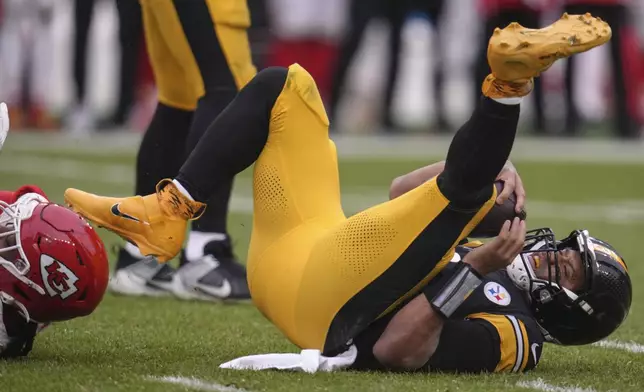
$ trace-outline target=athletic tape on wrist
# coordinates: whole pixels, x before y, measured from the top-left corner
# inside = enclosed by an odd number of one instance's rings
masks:
[[[430,302],[431,307],[444,317],[448,319],[468,297],[482,282],[482,276],[477,272],[467,263],[459,262],[457,269],[449,280]]]

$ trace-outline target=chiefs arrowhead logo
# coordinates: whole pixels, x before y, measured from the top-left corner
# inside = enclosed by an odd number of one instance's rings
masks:
[[[75,284],[79,279],[69,268],[59,261],[47,255],[43,254],[40,261],[40,268],[43,281],[46,290],[51,297],[59,296],[63,299],[67,298],[78,291],[78,289]]]

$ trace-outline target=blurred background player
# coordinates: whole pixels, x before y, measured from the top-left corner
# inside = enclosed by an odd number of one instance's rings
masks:
[[[439,0],[390,2],[383,0],[364,6],[358,0],[334,0],[321,3],[309,0],[246,0],[253,24],[248,31],[254,63],[262,67],[298,62],[311,72],[317,82],[333,123],[331,127],[341,133],[382,133],[393,129],[406,132],[420,130],[453,131],[447,122],[460,123],[471,109],[476,86],[486,65],[480,40],[486,24],[500,23],[511,14],[525,26],[542,26],[568,7],[590,6],[616,10],[624,17],[616,21],[615,47],[620,47],[622,66],[610,66],[609,47],[583,58],[584,70],[576,75],[589,81],[582,84],[567,78],[573,89],[566,86],[565,62],[558,66],[535,87],[534,105],[525,105],[530,130],[543,135],[546,130],[553,135],[584,133],[590,125],[609,137],[627,133],[637,138],[637,125],[642,125],[644,108],[643,67],[637,67],[644,56],[640,38],[628,32],[642,26],[641,2],[632,0]],[[39,67],[46,63],[51,66],[36,76],[47,83],[45,112],[68,112],[64,128],[83,135],[103,129],[130,132],[147,128],[156,106],[156,92],[145,49],[139,1],[113,0],[50,0],[51,20],[44,24],[49,35],[37,41],[49,54],[47,62],[37,61]],[[0,22],[7,27],[15,25],[11,6],[21,0],[0,0],[6,13]],[[5,48],[0,53],[3,62],[12,62],[21,57],[19,49]],[[612,92],[621,89],[612,73],[621,69],[625,94]],[[22,1],[34,10],[40,1]],[[388,64],[394,60],[398,63],[396,73]],[[619,30],[620,21],[626,22],[623,35]],[[122,132],[115,132],[115,139],[121,140]],[[620,120],[620,132],[614,129]],[[392,128],[381,123],[394,123]],[[392,47],[398,54],[391,56]]]
[[[638,107],[641,81],[642,64],[636,27],[631,14],[631,7],[638,1],[624,0],[565,0],[565,11],[572,14],[579,12],[589,12],[605,20],[612,26],[613,36],[610,45],[611,82],[602,89],[606,94],[611,96],[613,109],[612,113],[615,124],[614,131],[617,137],[627,139],[639,138],[640,134],[637,124],[641,120]],[[581,130],[581,121],[578,108],[574,96],[578,81],[573,75],[573,68],[578,64],[577,59],[569,58],[565,73],[566,109],[565,133],[570,136],[577,135]]]
[[[0,52],[12,54],[2,56],[0,64],[0,84],[2,88],[3,99],[8,103],[14,128],[33,128],[43,130],[50,130],[57,127],[57,123],[47,109],[50,90],[51,70],[49,63],[52,53],[51,19],[53,0],[3,0],[3,11]]]
[[[387,51],[386,85],[383,100],[382,116],[380,120],[381,125],[385,131],[395,131],[391,113],[391,105],[393,98],[393,92],[399,70],[399,61],[401,49],[401,34],[408,6],[407,1],[383,0],[374,1],[362,0],[350,0],[349,15],[346,34],[342,38],[337,61],[333,72],[329,114],[331,121],[335,119],[339,102],[342,97],[343,88],[346,83],[347,72],[363,39],[364,34],[370,22],[374,19],[384,19],[389,27],[389,37]]]
[[[446,5],[444,0],[434,0],[430,1],[418,0],[412,0],[412,12],[417,12],[425,15],[428,21],[432,26],[435,32],[435,37],[432,42],[436,46],[432,60],[432,64],[433,81],[430,87],[434,102],[435,119],[431,127],[433,131],[440,133],[450,133],[455,131],[449,120],[448,121],[444,89],[446,72],[445,65],[445,48],[444,19]]]
[[[267,4],[267,13],[272,21],[270,30],[271,38],[266,62],[272,66],[282,66],[287,67],[291,64],[297,63],[307,69],[318,83],[320,93],[324,101],[328,100],[331,87],[333,66],[338,50],[338,43],[341,37],[345,26],[346,0],[328,0],[323,2],[315,0],[269,0]],[[255,10],[250,11],[255,20]]]
[[[158,90],[158,104],[151,122],[142,140],[137,157],[135,194],[142,195],[152,194],[158,181],[175,174],[207,128],[238,92],[256,73],[251,57],[247,34],[250,23],[249,12],[245,0],[225,0],[163,1],[141,0],[145,38]],[[227,231],[227,213],[232,186],[231,182],[222,183],[209,202],[209,208],[201,218],[193,223],[186,247],[181,256],[180,268],[176,271],[166,264],[159,266],[153,258],[144,258],[133,244],[126,244],[119,252],[116,268],[110,287],[112,291],[123,294],[142,295],[163,295],[171,292],[180,298],[212,300],[231,299],[250,299],[245,268],[236,260]]]
[[[340,103],[343,97],[349,71],[355,59],[369,25],[376,19],[384,19],[389,27],[389,36],[387,48],[387,60],[385,86],[381,115],[379,122],[384,132],[400,132],[401,128],[396,125],[393,119],[393,108],[394,92],[399,75],[402,47],[402,38],[403,28],[410,14],[424,13],[435,29],[440,24],[443,13],[444,5],[444,0],[431,0],[427,1],[407,0],[402,1],[390,0],[379,0],[375,1],[361,0],[349,0],[346,32],[341,38],[337,58],[332,68],[328,110],[332,123],[336,120]],[[439,47],[437,51],[439,60],[435,61],[434,74],[432,90],[437,107],[437,130],[444,131],[449,129],[448,122],[445,116],[444,105],[442,98],[442,84],[443,78]],[[325,83],[322,83],[321,92],[322,98],[326,97]],[[316,74],[312,73],[313,78],[317,81]]]
[[[118,90],[116,108],[104,118],[97,121],[87,99],[88,53],[90,33],[90,29],[94,15],[96,0],[74,0],[74,28],[73,53],[74,107],[70,113],[68,126],[77,130],[82,131],[95,126],[100,129],[125,126],[134,106],[137,71],[142,58],[141,53],[143,41],[143,32],[140,3],[136,0],[115,0],[118,19],[118,40],[120,48],[120,54]]]
[[[478,98],[478,89],[485,77],[489,74],[490,70],[487,60],[487,41],[497,26],[506,26],[514,21],[527,28],[539,28],[541,24],[541,12],[546,2],[551,0],[478,0],[479,10],[483,16],[483,31],[480,37],[478,53],[474,65],[474,81],[472,85],[477,93],[472,96]],[[544,102],[543,81],[539,77],[535,81],[533,95],[535,111],[534,120],[534,133],[543,135],[546,131],[546,123],[544,109]]]

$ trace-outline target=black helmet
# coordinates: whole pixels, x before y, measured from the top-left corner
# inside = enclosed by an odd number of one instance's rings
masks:
[[[627,317],[631,305],[632,287],[626,264],[614,248],[605,242],[590,236],[586,230],[577,230],[561,241],[556,241],[553,231],[547,227],[526,232],[526,244],[522,252],[507,269],[509,275],[516,285],[529,293],[533,313],[547,340],[564,345],[580,345],[593,343],[607,337],[617,329]],[[553,252],[568,248],[579,251],[585,273],[583,287],[575,292],[561,287],[559,265],[556,252],[554,259],[554,277],[550,268],[548,279],[537,278],[526,255],[535,252]]]

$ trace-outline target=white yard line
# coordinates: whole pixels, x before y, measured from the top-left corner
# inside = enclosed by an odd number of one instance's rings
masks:
[[[118,185],[133,186],[135,175],[134,166],[130,164],[108,164],[97,162],[88,162],[69,159],[48,158],[16,156],[9,159],[3,160],[4,164],[0,165],[0,173],[13,174],[20,174],[26,177],[35,176],[45,176],[56,179],[87,181]]]
[[[537,380],[529,381],[521,381],[516,384],[519,387],[538,390],[548,392],[595,392],[595,390],[591,388],[583,388],[575,386],[571,387],[563,386],[559,386],[546,383],[543,379],[539,378]]]
[[[640,224],[644,222],[644,204],[632,200],[596,203],[576,203],[537,201],[533,200],[527,204],[528,218],[551,219],[559,221],[582,222],[602,222],[617,225],[625,225]],[[353,193],[349,192],[343,192],[341,197],[344,210],[348,214],[358,212],[377,204],[385,201],[386,197],[374,192]],[[240,192],[234,192],[230,204],[230,210],[239,213],[252,213],[253,207],[253,198],[246,193]]]
[[[132,188],[135,174],[131,164],[107,164],[77,161],[72,159],[12,157],[10,165],[0,165],[0,173],[17,173],[26,176],[46,176],[54,179],[69,180],[69,186],[73,185],[72,180],[102,183],[118,187],[111,196],[127,196],[127,193],[123,194],[123,188]],[[604,222],[619,225],[637,224],[644,221],[644,202],[640,200],[621,200],[585,203],[554,202],[534,200],[529,200],[527,206],[529,217],[584,222]],[[355,213],[385,201],[387,196],[385,191],[367,187],[360,191],[342,192],[342,203],[347,214]],[[230,211],[242,213],[252,213],[252,183],[250,178],[244,177],[235,179],[235,187],[230,206]]]
[[[203,391],[226,392],[247,392],[244,389],[227,386],[220,384],[193,378],[173,376],[165,376],[161,377],[155,376],[148,376],[144,378],[150,381],[152,381],[163,383],[180,385],[197,390]]]
[[[593,344],[595,346],[610,349],[616,349],[638,354],[644,354],[644,345],[632,341],[626,342],[610,340],[603,340]]]
[[[617,163],[644,163],[644,141],[622,141],[613,139],[567,138],[537,138],[522,136],[516,139],[511,158],[517,161],[533,161],[546,162],[553,161]],[[333,135],[340,158],[362,158],[420,159],[445,155],[453,136],[420,135],[397,136],[341,135]],[[103,155],[127,152],[136,153],[142,135],[138,133],[126,132],[105,134],[90,134],[81,136],[62,133],[49,134],[35,133],[12,133],[6,143],[6,150],[16,151],[46,149],[78,150]]]
[[[541,219],[547,219],[586,222],[602,222],[619,225],[622,224],[635,224],[644,222],[644,204],[637,200],[625,200],[607,201],[596,203],[584,203],[554,202],[533,200],[527,202],[526,209],[528,213],[528,217],[533,217]]]

